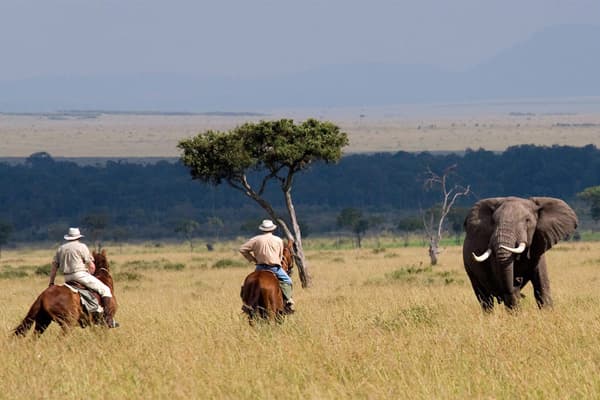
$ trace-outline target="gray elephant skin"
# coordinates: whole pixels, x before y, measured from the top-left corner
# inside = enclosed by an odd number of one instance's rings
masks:
[[[552,305],[552,301],[546,263],[545,252],[560,240],[565,239],[575,231],[578,223],[576,214],[563,200],[549,197],[534,197],[527,199],[515,197],[499,197],[480,200],[470,210],[464,224],[466,235],[463,247],[463,259],[465,268],[476,296],[484,311],[492,311],[495,299],[510,309],[517,308],[521,295],[520,290],[531,280],[535,298],[540,308]]]

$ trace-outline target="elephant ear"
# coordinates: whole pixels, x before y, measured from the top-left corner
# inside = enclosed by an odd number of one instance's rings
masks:
[[[503,197],[497,197],[480,200],[471,208],[464,222],[464,227],[467,235],[479,239],[478,242],[481,241],[483,246],[487,246],[490,238],[493,233],[494,229],[493,213],[502,203],[506,199]]]
[[[578,224],[578,219],[576,214],[568,204],[561,199],[546,197],[533,197],[529,199],[539,207],[538,212],[538,219],[531,246],[531,252],[533,256],[539,256],[549,249],[559,241],[565,239],[574,232]]]

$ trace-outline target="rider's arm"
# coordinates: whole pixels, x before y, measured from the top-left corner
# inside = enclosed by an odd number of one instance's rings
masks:
[[[54,283],[58,267],[58,262],[57,264],[54,260],[52,263],[51,272],[50,270],[49,286],[55,285],[54,284]]]
[[[256,259],[252,253],[253,244],[253,240],[252,239],[242,245],[239,250],[242,255],[249,261],[255,264],[256,264],[257,260]]]
[[[88,264],[88,271],[90,274],[94,274],[96,269],[95,264],[93,260],[91,260]]]

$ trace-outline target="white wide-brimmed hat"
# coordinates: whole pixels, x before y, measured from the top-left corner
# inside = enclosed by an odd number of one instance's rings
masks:
[[[68,232],[64,237],[64,239],[69,241],[72,240],[76,240],[84,236],[84,235],[81,234],[79,228],[75,228],[71,227]]]
[[[259,227],[259,228],[261,231],[268,232],[275,231],[273,230],[277,229],[277,225],[274,224],[272,220],[264,219]]]

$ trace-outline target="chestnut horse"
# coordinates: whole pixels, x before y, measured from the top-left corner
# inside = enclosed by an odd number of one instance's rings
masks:
[[[243,302],[242,311],[248,315],[249,323],[252,325],[257,317],[266,320],[275,320],[281,323],[283,316],[287,313],[284,305],[283,296],[278,280],[274,273],[267,271],[254,271],[245,278],[240,295]],[[293,266],[293,259],[292,255],[293,241],[289,239],[284,247],[281,266],[290,276]]]
[[[14,334],[20,336],[24,336],[35,322],[34,330],[37,335],[41,335],[53,320],[62,328],[63,332],[67,332],[69,328],[73,326],[77,323],[83,328],[92,324],[106,325],[103,315],[88,313],[81,304],[80,294],[63,285],[52,285],[45,289],[38,297],[32,305],[28,313],[19,326],[14,329]],[[96,268],[94,275],[97,278],[109,287],[113,295],[111,303],[113,314],[116,310],[117,304],[114,296],[113,283],[105,250],[99,253],[94,251],[93,255]],[[97,295],[98,300],[100,300],[99,295]]]

